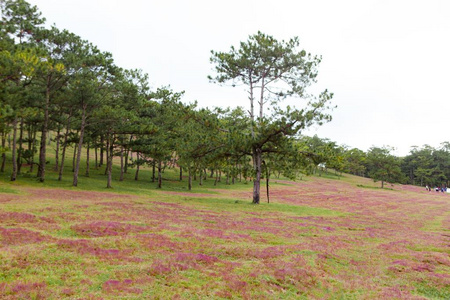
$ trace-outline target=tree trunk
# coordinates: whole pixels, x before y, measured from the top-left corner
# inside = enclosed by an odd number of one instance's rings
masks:
[[[49,116],[50,94],[50,81],[51,77],[47,75],[47,84],[45,101],[44,112],[44,122],[42,127],[42,131],[40,147],[39,161],[38,170],[37,176],[40,182],[44,182],[45,178],[46,155],[46,146],[48,131]]]
[[[60,142],[60,126],[58,125],[57,133],[56,138],[56,142],[55,159],[55,165],[54,170],[57,171],[59,170],[59,160]]]
[[[103,165],[104,149],[104,138],[105,137],[101,136],[100,145],[100,158],[99,167]]]
[[[260,185],[261,175],[262,169],[261,171],[262,159],[262,150],[259,148],[254,148],[253,151],[253,160],[255,175],[253,187],[253,199],[252,203],[255,204],[259,204],[260,202]]]
[[[72,172],[76,171],[75,170],[76,162],[77,152],[77,148],[78,150],[77,144],[74,144],[74,150],[72,164]]]
[[[98,167],[98,149],[96,145],[94,149],[95,157],[95,169],[99,168]]]
[[[139,153],[137,153],[136,156],[137,156],[136,159],[136,167],[135,180],[137,181],[138,179],[140,166],[139,159]]]
[[[2,161],[0,171],[1,172],[3,173],[5,169],[6,159],[6,149],[5,151],[6,143],[6,133],[4,132],[3,131],[1,140],[3,153],[2,154]]]
[[[111,135],[108,139],[108,143],[107,143],[109,147],[108,146],[107,155],[107,188],[112,188],[111,184],[112,180],[112,173],[113,155],[113,141],[114,137],[112,136],[111,138]]]
[[[106,164],[105,173],[103,174],[107,175],[108,173],[108,167],[109,151],[109,144],[110,138],[108,137],[106,141],[106,149],[105,147],[106,151],[105,150],[106,154]],[[101,156],[101,162],[103,157],[104,156]]]
[[[17,116],[13,121],[13,130],[12,149],[12,168],[11,181],[15,181],[17,176],[17,167],[16,154],[16,150],[17,126]]]
[[[125,153],[125,164],[124,173],[127,173],[128,169],[129,161],[129,155],[131,155],[131,160],[132,158],[132,153],[130,147],[133,137],[132,134],[130,137],[128,146]]]
[[[129,156],[130,150],[128,149],[125,150],[124,165],[124,173],[127,174],[128,172]]]
[[[191,169],[189,166],[188,171],[188,190],[190,191],[192,188],[192,178]]]
[[[238,170],[239,174],[239,182],[242,182],[242,171],[240,166]]]
[[[155,175],[156,163],[154,159],[152,161],[152,182],[155,182]]]
[[[179,176],[179,180],[182,181],[183,177],[183,171],[181,166],[178,168],[180,169]]]
[[[202,186],[203,184],[203,172],[201,168],[200,167],[200,172],[199,176],[200,180],[199,181],[199,185]]]
[[[21,118],[20,125],[19,137],[18,142],[17,161],[17,173],[20,174],[22,165],[23,144],[23,126],[24,122],[23,118]]]
[[[73,186],[77,187],[78,182],[78,178],[80,163],[84,135],[86,123],[86,107],[83,107],[82,113],[81,124],[79,139],[77,154],[76,159],[76,164],[74,169]]]
[[[124,179],[124,154],[123,139],[121,139],[121,142],[122,146],[121,144],[120,158],[121,168],[119,181],[123,181]]]
[[[31,173],[33,172],[35,163],[34,164],[34,159],[36,151],[37,139],[37,129],[35,126],[32,130],[32,134],[31,149],[30,165],[30,169],[29,172]]]
[[[61,181],[63,172],[65,159],[67,146],[67,142],[70,129],[70,116],[67,121],[66,130],[64,137],[63,147],[62,151],[61,162],[59,170],[58,181]]]
[[[88,177],[90,176],[90,147],[89,143],[87,143],[86,156],[87,154],[86,159],[86,169],[85,176]]]
[[[269,187],[270,173],[269,169],[267,165],[265,165],[266,169],[266,187],[267,199],[267,203],[270,203],[269,192]]]
[[[160,160],[158,163],[158,188],[161,188],[162,186],[162,163]]]

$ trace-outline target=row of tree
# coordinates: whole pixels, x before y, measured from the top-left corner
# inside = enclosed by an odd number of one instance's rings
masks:
[[[314,162],[311,166],[314,169],[309,171],[318,173],[332,169],[338,174],[343,172],[365,177],[369,177],[381,182],[383,188],[385,182],[396,183],[445,187],[449,186],[450,176],[450,142],[443,142],[439,148],[435,148],[427,145],[421,147],[413,146],[409,154],[404,157],[397,157],[391,153],[395,150],[391,147],[372,147],[366,152],[359,149],[340,145],[328,139],[322,139],[316,136],[312,137],[303,136],[300,140],[300,144],[304,147],[306,152],[315,154],[311,157]]]
[[[104,166],[107,179],[107,187],[111,187],[113,158],[120,159],[120,181],[131,166],[136,169],[134,179],[138,180],[140,166],[149,165],[153,168],[153,178],[161,188],[163,169],[168,166],[180,166],[180,180],[185,170],[190,188],[193,176],[198,175],[201,181],[208,174],[217,180],[222,173],[232,182],[237,178],[253,178],[253,203],[259,203],[261,181],[264,177],[267,182],[272,174],[282,175],[294,178],[300,173],[307,174],[330,168],[338,173],[346,172],[386,182],[398,182],[426,185],[447,185],[450,178],[450,146],[446,142],[439,150],[426,146],[420,148],[414,147],[409,155],[403,158],[395,157],[389,147],[372,147],[367,153],[355,148],[351,149],[326,139],[301,135],[302,130],[312,125],[330,121],[329,104],[333,95],[326,90],[317,96],[309,95],[305,89],[316,81],[317,71],[321,58],[298,49],[299,43],[297,37],[283,42],[260,32],[226,52],[211,52],[211,61],[217,74],[209,77],[210,81],[219,84],[244,85],[248,93],[249,109],[237,108],[197,108],[196,103],[186,104],[181,101],[184,92],[174,92],[168,86],[150,90],[147,75],[138,70],[127,70],[116,66],[110,53],[100,51],[96,46],[72,33],[53,26],[49,28],[44,27],[45,22],[37,8],[22,0],[1,0],[0,5],[2,25],[0,31],[0,127],[2,160],[0,170],[5,171],[7,150],[11,152],[12,164],[11,180],[16,180],[26,162],[32,173],[37,167],[37,178],[44,182],[48,166],[47,151],[51,136],[56,146],[54,168],[62,180],[68,146],[74,147],[73,166],[73,185],[77,187],[82,153],[86,151],[86,177],[90,169],[90,151],[94,152],[96,168]],[[288,97],[300,99],[298,107],[284,106],[282,100]]]
[[[306,93],[306,88],[316,81],[318,65],[321,58],[297,49],[299,45],[297,37],[283,42],[260,32],[251,36],[237,48],[231,47],[229,52],[212,52],[211,59],[217,74],[209,77],[211,81],[221,84],[242,84],[247,87],[250,109],[197,108],[195,104],[185,104],[181,100],[183,94],[164,87],[150,90],[147,75],[138,70],[127,70],[116,66],[111,54],[100,50],[93,44],[66,30],[61,30],[54,26],[47,28],[38,8],[23,0],[1,0],[0,59],[0,132],[2,144],[2,171],[4,171],[7,151],[11,151],[12,163],[11,180],[16,180],[26,162],[32,173],[37,167],[37,179],[45,181],[48,164],[47,154],[50,134],[56,146],[54,168],[63,178],[67,147],[74,145],[73,185],[77,187],[82,152],[87,151],[86,175],[89,175],[89,150],[95,153],[95,167],[105,166],[107,186],[111,187],[113,157],[120,157],[121,179],[129,167],[135,167],[137,180],[140,166],[148,164],[157,170],[158,186],[162,185],[161,174],[163,168],[169,165],[180,165],[180,179],[184,170],[188,172],[189,188],[193,174],[199,174],[201,179],[207,172],[219,174],[224,173],[232,180],[238,176],[251,177],[254,183],[253,202],[260,203],[260,180],[275,171],[292,177],[299,171],[307,172],[314,162],[314,153],[303,151],[299,138],[301,131],[311,125],[331,120],[327,111],[332,95],[326,91],[315,97]],[[296,97],[302,101],[301,109],[280,104],[287,97]],[[9,136],[10,148],[6,145]]]
[[[306,88],[315,81],[321,58],[298,50],[298,38],[279,42],[272,37],[259,32],[228,52],[212,52],[211,61],[216,67],[216,75],[209,77],[212,82],[238,84],[247,86],[250,109],[198,109],[195,104],[184,104],[181,100],[182,94],[165,87],[150,90],[147,75],[138,70],[125,70],[115,65],[111,54],[100,51],[97,47],[66,30],[44,27],[45,20],[36,7],[22,0],[0,2],[2,25],[0,32],[0,127],[2,156],[1,171],[5,169],[7,149],[11,151],[12,161],[11,180],[16,180],[25,161],[30,167],[30,173],[37,165],[37,177],[44,182],[47,159],[48,137],[53,132],[56,146],[54,168],[62,179],[68,146],[74,145],[73,168],[73,185],[77,187],[82,150],[87,152],[86,175],[89,176],[89,151],[95,152],[95,168],[106,165],[107,186],[111,187],[112,162],[114,157],[120,157],[120,181],[129,167],[135,167],[137,181],[140,166],[147,164],[157,170],[158,186],[162,185],[162,169],[169,165],[180,165],[180,179],[184,170],[188,172],[188,184],[190,189],[193,174],[199,174],[200,180],[208,172],[217,177],[223,172],[231,182],[237,177],[254,178],[253,203],[260,203],[260,180],[265,176],[267,183],[273,173],[294,177],[300,172],[307,174],[329,168],[342,172],[371,177],[382,182],[395,182],[436,185],[448,184],[450,176],[450,147],[445,143],[441,149],[413,147],[410,155],[402,159],[391,155],[392,149],[373,147],[366,153],[358,149],[350,149],[323,138],[300,136],[301,131],[314,123],[320,124],[332,119],[327,112],[332,95],[325,91],[317,97],[306,94]],[[283,99],[295,96],[303,101],[302,109],[281,105]]]

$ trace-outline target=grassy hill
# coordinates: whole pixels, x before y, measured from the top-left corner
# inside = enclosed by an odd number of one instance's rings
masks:
[[[114,181],[112,190],[107,190],[104,169],[92,170],[89,178],[81,175],[78,189],[71,187],[72,179],[69,164],[63,181],[58,183],[56,173],[49,171],[45,183],[38,183],[32,174],[24,175],[11,184],[8,171],[0,177],[0,291],[1,299],[216,299],[240,298],[249,299],[450,299],[450,195],[427,191],[417,187],[396,185],[387,190],[377,189],[378,185],[367,179],[346,175],[340,178],[330,175],[322,177],[308,177],[296,182],[274,179],[271,185],[271,204],[251,205],[251,184],[242,182],[227,186],[223,181],[214,187],[212,178],[207,180],[201,188],[195,181],[193,191],[187,191],[187,182],[177,181],[177,170],[166,169],[162,190],[156,189],[156,183],[152,183],[150,169],[141,170],[139,181],[135,181],[133,172],[128,174],[123,182]]]

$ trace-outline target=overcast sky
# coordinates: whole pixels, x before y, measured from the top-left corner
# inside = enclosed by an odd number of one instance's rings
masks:
[[[229,0],[225,1],[203,0],[121,0],[28,0],[40,9],[49,24],[55,23],[58,28],[67,29],[98,46],[101,50],[111,52],[118,66],[130,69],[138,68],[149,74],[151,87],[170,85],[174,91],[185,91],[184,102],[197,100],[200,106],[248,106],[247,94],[239,88],[221,87],[208,82],[207,75],[214,75],[209,60],[211,50],[228,51],[231,45],[237,45],[259,30],[280,40],[298,36],[303,50],[323,56],[319,71],[318,82],[312,91],[329,90],[334,93],[333,103],[338,106],[332,113],[333,121],[320,127],[311,128],[306,134],[330,139],[339,143],[366,150],[372,146],[388,145],[396,148],[396,155],[407,155],[412,145],[420,146],[426,144],[436,147],[442,142],[449,141],[450,119],[448,115],[450,98],[450,0],[291,0]]]

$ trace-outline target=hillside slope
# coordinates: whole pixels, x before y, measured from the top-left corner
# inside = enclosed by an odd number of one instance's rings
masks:
[[[31,298],[59,299],[63,298],[104,299],[180,298],[313,299],[349,298],[360,299],[446,299],[450,298],[450,195],[427,191],[417,187],[396,185],[387,190],[377,189],[374,183],[366,179],[347,175],[339,180],[315,177],[296,182],[278,181],[271,184],[271,202],[255,206],[250,204],[251,194],[250,186],[242,184],[224,189],[206,189],[199,192],[153,190],[136,193],[120,193],[61,189],[0,182],[0,293],[2,299]]]

